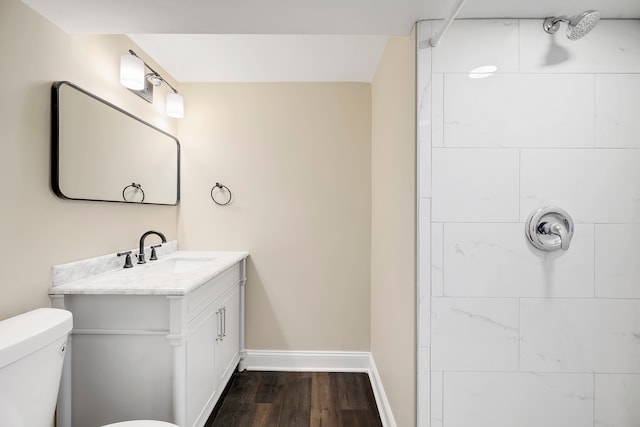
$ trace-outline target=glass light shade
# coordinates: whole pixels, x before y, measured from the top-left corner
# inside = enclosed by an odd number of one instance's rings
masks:
[[[120,67],[120,81],[123,86],[133,90],[140,90],[144,89],[145,83],[145,75],[144,62],[139,58],[133,55],[127,54],[121,56]]]
[[[166,103],[166,109],[168,117],[178,118],[182,118],[184,115],[184,100],[183,96],[178,93],[171,92],[167,94]]]

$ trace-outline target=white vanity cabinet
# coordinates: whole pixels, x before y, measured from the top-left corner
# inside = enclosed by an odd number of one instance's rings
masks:
[[[176,305],[186,305],[188,322],[187,327],[188,331],[184,348],[186,363],[185,387],[186,391],[186,426],[202,426],[206,421],[218,398],[239,362],[241,353],[241,315],[243,311],[240,286],[235,285],[240,282],[238,275],[239,269],[233,268],[224,272],[194,292],[185,299],[176,301]]]
[[[110,293],[105,289],[75,290],[63,286],[49,290],[53,306],[70,310],[75,318],[65,361],[58,408],[58,427],[96,427],[115,422],[138,419],[154,419],[174,423],[182,427],[202,427],[243,356],[244,344],[244,294],[246,256],[218,272],[214,276],[182,293],[173,288],[167,291]]]
[[[232,288],[224,298],[219,308],[220,336],[217,342],[217,346],[216,361],[220,361],[216,365],[216,377],[219,383],[226,383],[228,378],[231,376],[238,363],[238,354],[237,350],[240,345],[240,335],[234,332],[239,330],[240,310],[240,293],[238,288]]]

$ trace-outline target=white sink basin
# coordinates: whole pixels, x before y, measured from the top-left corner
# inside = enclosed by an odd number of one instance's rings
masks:
[[[176,257],[156,262],[149,262],[147,269],[153,271],[153,273],[164,273],[175,274],[186,273],[199,268],[217,259],[216,257]]]

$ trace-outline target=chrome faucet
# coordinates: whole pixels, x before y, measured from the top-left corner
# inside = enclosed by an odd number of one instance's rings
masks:
[[[136,255],[138,260],[136,264],[142,264],[146,263],[145,259],[144,250],[144,242],[146,237],[152,234],[154,234],[160,237],[163,243],[167,243],[166,237],[160,232],[152,230],[151,230],[142,234],[142,235],[139,242],[139,251],[137,255]]]

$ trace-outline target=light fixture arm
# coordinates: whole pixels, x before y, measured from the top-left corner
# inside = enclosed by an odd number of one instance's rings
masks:
[[[129,53],[134,56],[141,60],[144,64],[152,73],[152,74],[158,78],[168,86],[169,86],[174,93],[178,93],[178,91],[165,79],[139,56],[133,50],[129,49]]]

